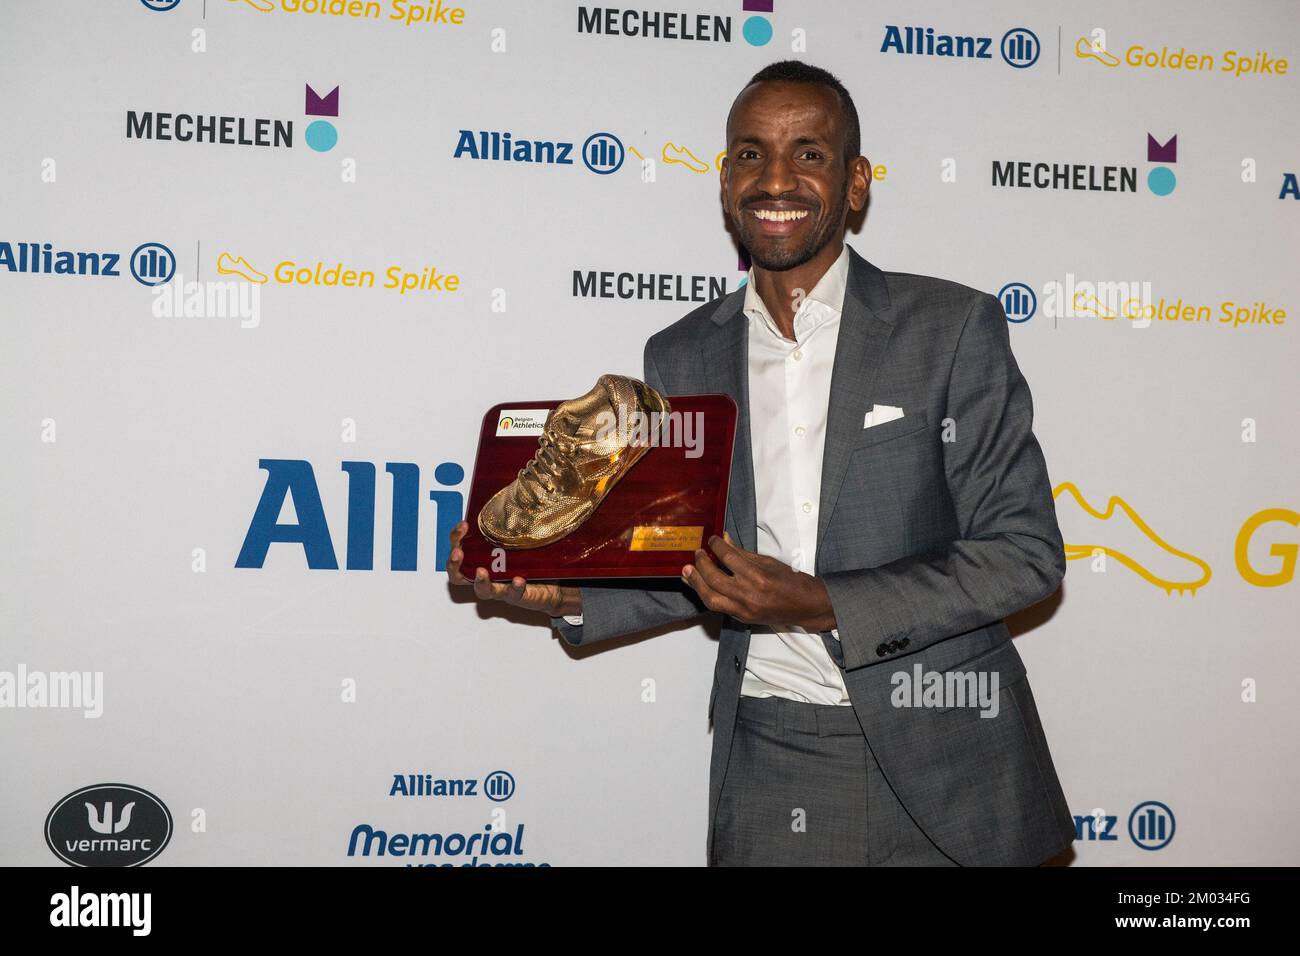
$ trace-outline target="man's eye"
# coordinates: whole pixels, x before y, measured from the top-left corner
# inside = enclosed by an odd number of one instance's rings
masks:
[[[757,152],[752,149],[745,149],[740,151],[739,158],[744,159],[752,159],[757,157]]]
[[[819,161],[823,158],[821,153],[813,150],[806,150],[801,154],[801,158],[813,161]]]

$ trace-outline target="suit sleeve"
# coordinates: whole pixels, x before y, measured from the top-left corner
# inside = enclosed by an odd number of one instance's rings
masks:
[[[674,580],[655,588],[637,589],[593,585],[581,586],[582,613],[569,619],[564,617],[551,617],[552,627],[571,645],[587,645],[610,638],[692,618],[709,611],[694,591],[680,581]],[[651,342],[647,342],[644,354],[645,382],[659,392],[666,393],[664,383],[653,358]]]
[[[945,416],[955,423],[954,440],[943,443],[945,478],[959,527],[959,538],[941,550],[908,556],[875,568],[830,572],[822,575],[835,613],[846,671],[891,658],[885,648],[895,640],[911,651],[1002,619],[1011,613],[1042,600],[1056,590],[1065,573],[1065,557],[1044,456],[1032,430],[1032,402],[1029,388],[1011,352],[1006,317],[996,297],[981,293],[968,313],[957,341],[949,377]]]

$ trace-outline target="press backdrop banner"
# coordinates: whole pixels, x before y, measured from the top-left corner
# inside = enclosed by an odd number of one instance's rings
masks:
[[[1011,622],[1078,830],[1076,865],[1300,863],[1300,836],[1285,824],[1300,794],[1297,428],[1300,17],[1292,3],[860,3],[847,0],[698,0],[613,7],[556,0],[8,0],[0,6],[0,425],[5,453],[0,578],[0,863],[703,865],[715,636],[699,625],[576,651],[535,617],[452,598],[444,570],[448,531],[462,516],[482,414],[496,403],[584,393],[602,372],[640,376],[645,338],[744,278],[718,199],[726,112],[747,78],[775,59],[801,58],[836,72],[855,95],[874,179],[866,221],[848,241],[881,269],[946,277],[999,296],[1028,382],[1071,561],[1061,593]]]

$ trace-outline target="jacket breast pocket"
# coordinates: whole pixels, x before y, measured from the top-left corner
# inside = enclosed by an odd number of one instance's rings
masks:
[[[861,435],[852,447],[854,451],[877,446],[905,436],[914,435],[925,430],[928,425],[928,414],[923,408],[909,415],[867,428],[863,428]]]

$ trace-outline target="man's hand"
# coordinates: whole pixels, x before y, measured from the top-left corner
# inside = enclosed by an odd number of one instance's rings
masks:
[[[473,580],[466,578],[460,569],[464,554],[458,546],[468,528],[468,521],[461,521],[450,532],[451,549],[446,568],[451,585],[471,585],[478,600],[496,600],[525,609],[546,612],[550,617],[582,614],[581,592],[579,588],[549,584],[530,584],[522,576],[515,576],[509,584],[491,582],[486,568],[476,567]]]
[[[682,580],[693,588],[708,607],[747,623],[777,626],[796,625],[817,633],[837,627],[833,609],[825,586],[820,578],[800,572],[772,557],[762,555],[734,546],[729,540],[713,536],[708,543],[726,569],[720,568],[702,548],[695,551],[695,564],[683,567]]]

